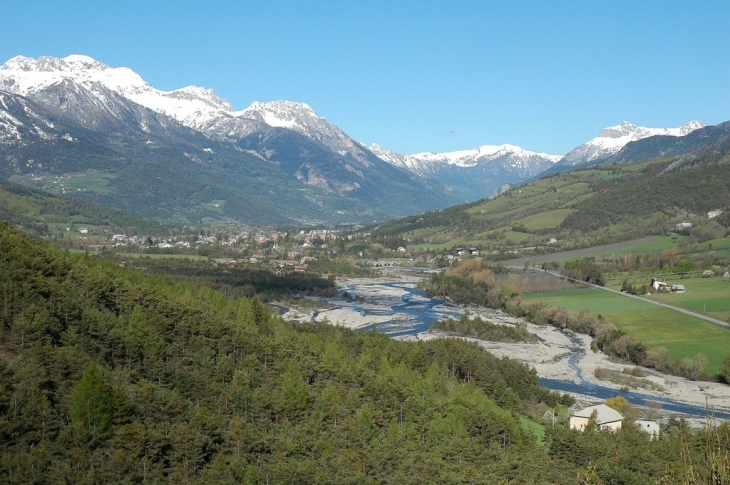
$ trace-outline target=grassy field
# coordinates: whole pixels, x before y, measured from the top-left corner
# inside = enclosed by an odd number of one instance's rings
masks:
[[[664,293],[647,296],[648,299],[684,308],[722,320],[730,322],[730,280],[719,276],[708,278],[702,278],[698,273],[688,278],[677,275],[669,275],[657,277],[671,284],[680,284],[685,286],[686,293]],[[636,286],[650,283],[650,276],[639,276],[631,277],[627,275],[619,275],[619,277],[610,280],[607,286],[615,289],[619,289],[624,279]]]
[[[538,230],[558,227],[563,222],[566,217],[576,211],[572,209],[559,209],[534,215],[518,220],[517,223],[523,224],[528,230]]]
[[[649,348],[664,347],[676,358],[693,357],[700,352],[704,353],[708,359],[707,371],[712,374],[717,374],[720,363],[730,355],[730,329],[669,309],[657,306],[651,303],[611,293],[595,288],[582,288],[578,289],[526,294],[525,300],[543,300],[552,305],[559,305],[575,311],[584,309],[600,314],[612,322],[620,329],[637,338]]]

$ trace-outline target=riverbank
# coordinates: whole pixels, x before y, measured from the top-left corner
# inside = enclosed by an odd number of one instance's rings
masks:
[[[550,326],[539,326],[508,315],[501,311],[480,307],[458,305],[431,299],[415,289],[421,277],[414,273],[391,273],[385,278],[349,278],[338,280],[341,289],[348,292],[349,298],[325,300],[333,308],[300,312],[290,309],[283,317],[288,320],[337,324],[354,330],[375,328],[396,338],[407,340],[426,340],[449,337],[443,333],[427,331],[430,324],[443,318],[458,317],[464,313],[504,325],[524,324],[539,340],[534,343],[512,343],[490,342],[471,339],[495,355],[513,358],[535,369],[540,378],[583,384],[596,385],[615,390],[617,394],[628,387],[633,391],[647,396],[674,400],[703,408],[707,405],[730,412],[730,386],[718,383],[694,381],[660,373],[643,367],[637,381],[647,387],[636,388],[597,378],[594,373],[599,367],[625,376],[624,369],[632,370],[635,366],[618,362],[602,353],[590,350],[591,336],[560,331]],[[582,402],[593,403],[596,398],[575,394]]]

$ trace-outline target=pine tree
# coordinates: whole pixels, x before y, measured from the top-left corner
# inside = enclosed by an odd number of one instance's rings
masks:
[[[92,362],[86,368],[73,393],[70,411],[72,422],[83,424],[86,428],[94,430],[102,436],[110,432],[112,418],[111,391],[104,381],[101,370],[97,364]]]

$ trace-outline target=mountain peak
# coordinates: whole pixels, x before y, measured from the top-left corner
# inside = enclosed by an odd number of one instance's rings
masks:
[[[610,126],[602,129],[599,135],[599,138],[617,138],[629,135],[634,134],[643,129],[643,128],[626,121],[622,121],[619,125]]]
[[[8,71],[16,70],[26,72],[60,72],[71,73],[80,69],[89,70],[103,70],[110,69],[109,66],[86,55],[73,54],[63,58],[58,58],[50,56],[42,56],[37,59],[24,56],[15,56],[2,65],[0,69]]]
[[[649,128],[635,125],[624,120],[618,125],[606,127],[600,132],[599,136],[584,143],[565,155],[559,162],[559,166],[573,166],[591,163],[597,163],[608,158],[616,153],[630,142],[658,135],[669,136],[682,136],[690,133],[695,130],[706,126],[704,122],[697,120],[693,120],[677,128]]]
[[[234,113],[237,117],[254,119],[264,123],[272,127],[280,127],[302,132],[306,132],[308,128],[312,129],[325,123],[324,118],[318,116],[308,104],[291,101],[279,100],[265,102],[255,101],[247,108],[241,111]]]
[[[703,121],[699,120],[691,120],[680,127],[679,130],[682,135],[688,134],[698,129],[703,128],[707,126]]]
[[[78,66],[87,69],[95,69],[100,70],[109,69],[109,66],[87,55],[73,54],[61,59],[66,64],[72,66]],[[42,57],[38,60],[57,60],[56,58],[48,57]]]

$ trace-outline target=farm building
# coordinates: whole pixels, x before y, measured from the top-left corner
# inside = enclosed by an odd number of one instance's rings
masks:
[[[651,281],[651,286],[654,290],[659,292],[662,291],[668,291],[669,287],[666,282],[662,281],[652,278]]]
[[[571,415],[570,422],[570,428],[582,431],[592,419],[600,430],[606,429],[615,430],[621,429],[623,417],[619,412],[604,404],[601,404],[585,408]]]
[[[650,436],[650,440],[654,440],[658,439],[660,428],[658,423],[654,421],[644,420],[635,420],[634,425],[638,427],[643,431],[647,432]]]

